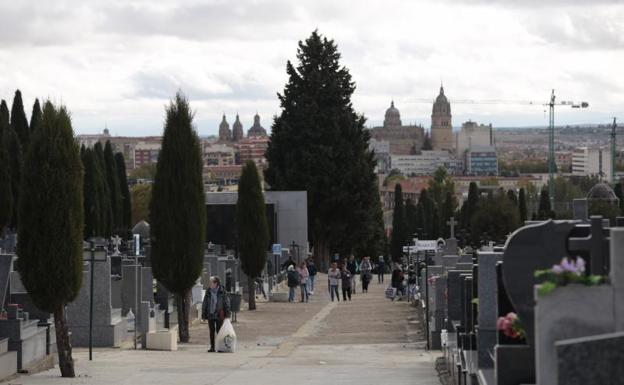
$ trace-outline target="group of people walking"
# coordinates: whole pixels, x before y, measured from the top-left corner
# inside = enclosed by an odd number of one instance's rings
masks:
[[[285,263],[287,270],[287,282],[289,289],[289,302],[295,302],[296,288],[299,287],[301,294],[301,302],[308,302],[311,295],[314,295],[314,287],[317,270],[315,265],[312,259],[310,259],[303,261],[297,266],[295,262],[290,259]]]
[[[343,260],[339,267],[338,262],[333,262],[328,272],[328,287],[332,301],[336,300],[340,302],[340,295],[337,287],[341,286],[343,301],[351,300],[351,296],[356,292],[357,277],[359,274],[362,285],[362,293],[367,293],[369,284],[372,278],[373,266],[369,257],[364,257],[358,265],[353,255],[348,259]]]

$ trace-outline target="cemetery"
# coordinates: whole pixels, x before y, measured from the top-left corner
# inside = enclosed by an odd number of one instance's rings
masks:
[[[456,247],[451,223],[451,239],[430,258],[425,258],[423,252],[416,262],[419,266],[417,310],[426,327],[427,345],[432,351],[440,351],[444,358],[446,376],[451,384],[508,385],[531,384],[619,384],[624,373],[622,364],[624,329],[624,228],[624,218],[617,218],[615,227],[609,227],[609,220],[596,216],[588,217],[588,200],[578,198],[574,203],[574,220],[527,221],[525,225],[509,235],[505,244],[500,246],[491,244],[469,254]]]

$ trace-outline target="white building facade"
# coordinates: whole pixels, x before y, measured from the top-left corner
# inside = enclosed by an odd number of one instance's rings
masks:
[[[572,156],[572,174],[580,176],[592,176],[597,175],[601,176],[606,180],[612,180],[611,153],[610,149],[599,147],[600,148],[579,147],[574,149]]]

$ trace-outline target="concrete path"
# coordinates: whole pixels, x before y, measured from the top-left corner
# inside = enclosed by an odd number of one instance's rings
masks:
[[[435,356],[424,350],[419,323],[412,318],[415,312],[409,304],[402,302],[393,303],[383,297],[385,285],[372,283],[368,294],[357,293],[351,302],[329,302],[325,280],[309,303],[259,303],[257,312],[241,312],[235,325],[239,341],[239,350],[234,354],[206,353],[207,325],[201,324],[193,326],[191,343],[182,345],[177,352],[140,351],[117,349],[97,349],[93,361],[89,363],[85,349],[76,349],[74,353],[78,377],[74,379],[61,379],[57,369],[33,375],[24,375],[7,382],[14,385],[47,384],[139,385],[178,384],[278,385],[321,384],[394,384],[439,385],[435,369]]]

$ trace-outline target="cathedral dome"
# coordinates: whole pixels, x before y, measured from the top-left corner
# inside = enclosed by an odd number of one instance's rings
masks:
[[[593,186],[590,190],[587,197],[588,200],[598,200],[612,202],[620,201],[619,200],[613,189],[606,183],[600,182]]]
[[[444,93],[444,90],[442,85],[440,88],[440,92],[435,101],[433,105],[433,113],[434,115],[439,114],[449,115],[451,114],[450,103],[446,97]]]
[[[391,106],[387,109],[385,113],[385,117],[383,126],[386,127],[398,127],[402,126],[399,110],[394,106],[394,102],[392,100],[391,102]]]
[[[243,131],[243,127],[240,121],[239,116],[237,113],[235,122],[233,124],[233,132],[232,137],[233,141],[238,141],[243,138],[244,134]]]
[[[267,136],[266,130],[261,126],[260,121],[260,117],[258,113],[254,116],[254,123],[252,127],[248,130],[248,137],[259,136]]]

